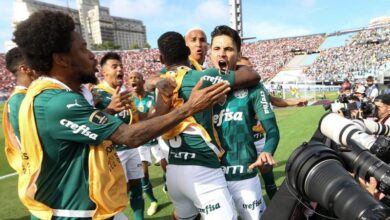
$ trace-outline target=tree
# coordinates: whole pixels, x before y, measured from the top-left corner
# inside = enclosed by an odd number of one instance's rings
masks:
[[[139,49],[139,45],[137,43],[133,43],[130,45],[130,49]]]
[[[119,45],[115,45],[112,41],[103,41],[102,44],[99,44],[95,45],[95,49],[98,50],[111,50],[120,49],[120,46]]]
[[[151,47],[151,45],[150,44],[146,42],[143,47],[146,48],[150,49]]]

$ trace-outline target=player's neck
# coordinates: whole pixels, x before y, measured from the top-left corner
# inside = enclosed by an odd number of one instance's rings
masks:
[[[170,65],[166,65],[167,70],[170,71],[174,71],[179,67],[183,66],[190,67],[190,63],[188,59],[187,60],[182,62]]]
[[[142,91],[134,91],[133,95],[139,99],[141,99],[145,97],[146,93],[146,91],[144,90],[140,90]]]

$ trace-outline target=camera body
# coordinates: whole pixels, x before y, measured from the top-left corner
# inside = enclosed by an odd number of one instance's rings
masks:
[[[345,118],[352,118],[352,111],[355,110],[360,110],[361,114],[361,118],[372,118],[377,117],[377,109],[375,104],[369,99],[365,97],[361,99],[360,99],[353,94],[341,94],[334,103],[328,104],[324,104],[323,106],[325,110],[329,110],[332,112],[336,112],[334,113],[341,111],[343,114]]]
[[[373,134],[379,133],[388,135],[390,129],[364,120],[357,123],[342,117],[338,114],[334,113],[327,113],[320,121],[316,134],[309,143],[305,143],[297,148],[290,157],[286,165],[286,185],[290,192],[298,201],[315,202],[341,219],[377,220],[382,219],[390,220],[390,209],[387,204],[377,200],[352,177],[351,172],[356,179],[361,178],[368,181],[370,177],[374,177],[378,181],[377,189],[388,197],[390,196],[390,166],[382,160],[388,160],[390,153],[390,139],[386,136],[375,137]],[[370,134],[366,134],[366,130],[370,130]]]

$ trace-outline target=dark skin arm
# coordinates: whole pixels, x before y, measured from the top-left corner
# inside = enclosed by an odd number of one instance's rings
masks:
[[[237,68],[235,72],[235,83],[233,87],[234,89],[245,88],[257,85],[261,79],[259,74],[252,68],[248,66],[237,66]]]
[[[152,139],[161,135],[178,124],[180,122],[191,115],[201,111],[210,107],[216,103],[220,97],[231,91],[228,85],[222,82],[200,90],[203,82],[201,79],[193,89],[189,100],[180,107],[175,109],[167,114],[134,124],[128,125],[123,124],[108,138],[115,143],[120,144],[124,144],[130,147],[136,147],[141,145]]]

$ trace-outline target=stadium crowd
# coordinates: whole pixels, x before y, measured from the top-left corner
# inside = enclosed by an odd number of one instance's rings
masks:
[[[389,42],[390,30],[389,26],[384,28],[372,29],[359,31],[353,36],[348,44],[344,46],[322,50],[320,54],[312,65],[308,67],[305,71],[312,80],[326,80],[341,81],[345,78],[352,80],[364,78],[367,75],[377,75],[379,71],[388,68],[388,64],[386,64],[390,58],[390,40]]]
[[[269,79],[275,76],[281,69],[285,65],[294,57],[294,51],[312,51],[317,49],[323,41],[324,39],[323,35],[312,35],[310,36],[299,37],[289,38],[285,38],[269,40],[257,41],[258,42],[244,44],[242,50],[242,54],[247,57],[251,60],[256,71],[260,73],[263,80]]]
[[[272,78],[280,69],[292,59],[294,55],[291,51],[294,50],[316,50],[323,41],[323,35],[314,35],[310,36],[260,41],[252,43],[247,43],[242,45],[242,53],[251,60],[255,69],[261,76],[264,80]],[[125,76],[125,81],[127,81],[127,73],[135,69],[141,71],[146,79],[156,74],[157,71],[161,69],[162,65],[159,60],[159,50],[155,48],[153,49],[146,49],[127,51],[118,51],[123,60]],[[13,75],[6,70],[4,62],[4,54],[0,54],[0,83],[1,87],[0,94],[0,100],[2,96],[7,97],[14,87],[15,85]],[[101,51],[94,51],[97,61],[106,53]],[[210,51],[206,58],[206,63],[210,65],[209,56]],[[103,78],[100,73],[97,77],[101,80]]]

